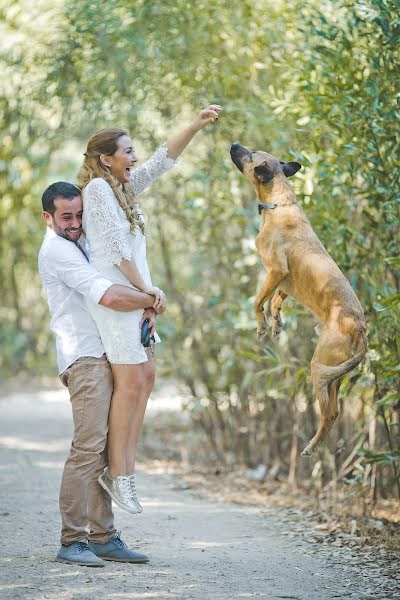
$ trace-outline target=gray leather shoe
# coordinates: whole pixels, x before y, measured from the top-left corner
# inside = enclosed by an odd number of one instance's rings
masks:
[[[88,544],[81,542],[76,542],[66,546],[61,545],[56,557],[56,561],[76,565],[94,567],[101,567],[105,566],[105,562],[89,549]]]
[[[129,562],[132,563],[146,563],[149,561],[149,557],[144,554],[132,551],[127,546],[120,538],[120,533],[118,533],[106,543],[102,544],[89,542],[89,547],[92,552],[105,561]]]

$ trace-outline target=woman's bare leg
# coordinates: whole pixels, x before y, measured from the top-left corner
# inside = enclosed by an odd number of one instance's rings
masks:
[[[126,456],[127,474],[134,474],[137,445],[141,430],[148,400],[154,384],[155,376],[155,360],[150,350],[147,350],[148,362],[142,364],[144,373],[143,376],[143,383],[141,395],[138,399],[131,423],[131,428],[128,443],[126,449]]]
[[[112,478],[122,475],[127,475],[131,473],[128,469],[126,455],[132,429],[132,422],[136,422],[136,414],[142,412],[143,396],[145,385],[145,367],[146,363],[131,365],[111,364],[114,381],[114,388],[109,415],[108,450],[109,462],[109,473]]]

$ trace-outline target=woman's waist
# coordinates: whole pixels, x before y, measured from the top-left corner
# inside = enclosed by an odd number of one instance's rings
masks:
[[[91,260],[90,262],[97,271],[104,277],[112,281],[112,283],[125,285],[130,287],[134,287],[130,282],[119,269],[117,266],[107,265],[101,262],[93,261]]]
[[[91,263],[102,276],[113,282],[111,283],[118,284],[128,286],[136,289],[134,285],[130,282],[116,265],[111,266],[104,263],[91,260]],[[152,283],[149,269],[147,264],[145,265],[136,265],[140,275],[146,285],[151,285]]]

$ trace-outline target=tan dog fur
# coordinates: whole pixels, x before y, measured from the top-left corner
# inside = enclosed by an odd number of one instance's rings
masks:
[[[255,300],[254,308],[258,324],[257,333],[259,340],[266,335],[267,325],[264,313],[264,305],[269,299],[272,318],[272,333],[275,338],[281,330],[280,310],[286,297],[291,296],[311,310],[320,322],[320,336],[311,363],[311,375],[321,412],[319,427],[315,435],[303,451],[302,455],[310,455],[323,440],[338,416],[338,391],[344,376],[361,361],[367,351],[366,325],[362,307],[355,293],[345,277],[317,237],[302,209],[287,178],[300,168],[299,163],[282,163],[266,152],[253,152],[238,144],[233,144],[231,148],[231,159],[252,184],[261,203],[271,203],[279,205],[274,209],[266,208],[261,213],[260,231],[256,241],[257,250],[267,270],[266,279]]]

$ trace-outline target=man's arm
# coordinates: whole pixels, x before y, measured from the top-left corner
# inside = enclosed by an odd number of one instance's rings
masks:
[[[145,308],[152,308],[154,303],[154,296],[138,291],[126,286],[114,284],[109,288],[108,288],[98,303],[107,308],[123,312],[127,312],[138,309]],[[166,309],[156,309],[157,314],[161,314]]]
[[[55,276],[68,286],[84,296],[89,298],[94,302],[111,309],[123,312],[152,307],[154,303],[154,297],[126,286],[115,284],[100,274],[86,259],[82,252],[73,242],[65,240],[58,241],[51,248],[51,257],[47,258],[48,266]]]

